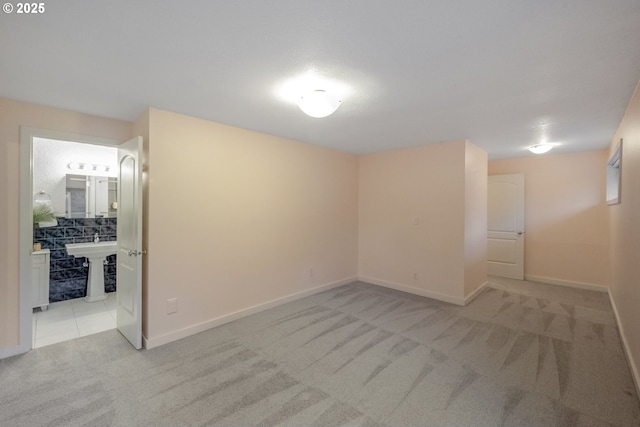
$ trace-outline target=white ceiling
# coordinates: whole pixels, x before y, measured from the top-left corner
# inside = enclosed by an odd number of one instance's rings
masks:
[[[179,1],[153,0],[58,0],[45,2],[45,13],[37,15],[0,14],[0,96],[131,121],[151,106],[353,153],[364,153],[466,138],[487,151],[492,159],[527,156],[526,147],[544,139],[561,143],[551,154],[607,148],[640,77],[640,0],[324,0],[201,0]],[[324,79],[342,95],[343,103],[335,114],[323,119],[307,118],[281,90],[307,76]]]

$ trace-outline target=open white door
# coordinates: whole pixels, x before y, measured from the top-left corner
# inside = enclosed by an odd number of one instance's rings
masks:
[[[524,280],[524,174],[511,174],[509,175],[496,175],[488,177],[488,274],[496,276],[511,278],[520,280]]]
[[[142,208],[142,196],[143,192],[142,167],[140,160],[143,148],[142,137],[137,137],[118,146],[119,171],[117,196],[118,210],[117,235],[118,246],[117,259],[117,328],[130,342],[137,350],[142,347]]]

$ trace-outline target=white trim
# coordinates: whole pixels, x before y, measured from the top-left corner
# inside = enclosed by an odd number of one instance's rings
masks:
[[[608,287],[600,285],[594,284],[577,282],[551,278],[539,276],[525,275],[524,280],[543,283],[562,286],[575,288],[580,289],[596,291],[605,293],[608,292]]]
[[[438,300],[462,306],[465,306],[465,299],[422,289],[416,288],[401,284],[390,282],[383,280],[365,276],[359,276],[360,281],[393,289]]]
[[[68,142],[73,142],[96,145],[115,147],[122,143],[122,141],[112,139],[93,136],[60,131],[35,128],[27,126],[20,126],[20,131],[21,135],[26,134],[32,138],[36,137],[39,138],[57,140]]]
[[[31,345],[28,346],[24,345],[20,345],[18,346],[17,346],[0,350],[0,360],[28,352],[31,348]]]
[[[32,175],[33,153],[33,138],[39,138],[52,139],[98,145],[115,146],[121,142],[115,140],[65,132],[41,129],[24,126],[20,126],[20,149],[19,172],[20,179],[19,190],[19,302],[19,346],[0,350],[0,359],[29,351],[32,347],[32,328],[31,283],[31,258],[33,239],[32,214],[33,192]]]
[[[632,375],[637,392],[640,396],[640,372],[637,366],[634,362],[634,359],[630,348],[628,344],[628,340],[626,339],[626,335],[621,322],[615,302],[612,295],[611,291],[609,290],[608,294],[617,324],[620,335],[622,342],[625,355],[631,369]]]
[[[146,349],[150,349],[193,335],[247,316],[272,308],[340,286],[355,282],[359,279],[354,276],[337,281],[324,284],[314,288],[296,293],[269,301],[225,315],[197,324],[150,339],[143,337],[143,344]]]
[[[32,350],[32,317],[31,292],[31,258],[33,246],[33,231],[32,214],[33,210],[32,183],[33,133],[21,128],[20,133],[20,157],[19,164],[20,168],[19,201],[19,306],[19,345],[14,349],[22,353]]]
[[[484,283],[480,285],[477,289],[467,296],[464,300],[464,304],[465,306],[469,304],[470,303],[484,291],[485,287],[487,287],[489,283],[490,282],[486,281]]]

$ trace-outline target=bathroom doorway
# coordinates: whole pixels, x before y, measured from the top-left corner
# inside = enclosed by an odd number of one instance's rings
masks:
[[[33,294],[32,347],[36,348],[116,328],[116,269],[117,189],[118,165],[117,148],[101,145],[34,137],[33,144],[32,193],[34,197],[34,215],[32,271],[38,273],[32,280]],[[112,253],[95,259],[70,254],[67,245],[114,241]],[[91,295],[87,285],[96,268],[101,269],[99,280],[98,295]]]
[[[117,278],[121,268],[116,263],[119,202],[129,211],[133,202],[136,210],[141,212],[141,186],[127,202],[89,192],[102,186],[104,190],[121,192],[120,184],[114,186],[114,179],[120,179],[123,152],[127,159],[134,158],[137,175],[141,140],[136,138],[138,151],[131,154],[129,145],[116,141],[59,132],[22,127],[20,149],[20,341],[17,352],[26,352],[32,348],[55,342],[60,339],[42,337],[39,343],[38,327],[69,339],[117,327],[127,338],[132,320],[126,316],[125,334],[118,313],[124,304],[117,295]],[[136,284],[126,280],[127,306],[136,306],[134,317],[140,320],[141,304],[141,279],[138,275]],[[78,202],[70,177],[74,179],[84,178],[85,193],[82,203]],[[45,277],[55,284],[46,297],[34,290]],[[45,205],[54,213],[53,218],[34,217],[34,208]],[[98,282],[97,278],[104,281],[104,286],[97,286],[107,292],[102,295],[85,295]],[[134,235],[126,238],[141,241],[141,227],[127,228]],[[95,262],[95,248],[108,251],[101,262]],[[79,246],[84,251],[90,246],[87,258],[75,248],[71,252],[69,244]],[[83,204],[86,208],[84,218],[73,208]],[[42,144],[49,149],[40,159],[38,154]],[[77,275],[88,270],[89,282]],[[133,251],[129,248],[125,256],[131,257]],[[131,189],[125,188],[124,192],[131,195]],[[45,320],[58,324],[54,327]],[[136,328],[141,331],[139,320]],[[47,258],[42,262],[36,258]]]

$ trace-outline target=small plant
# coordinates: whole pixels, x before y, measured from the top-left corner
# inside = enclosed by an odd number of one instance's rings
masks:
[[[53,221],[57,218],[49,205],[45,203],[36,203],[34,207],[33,214],[33,220],[34,224],[42,222],[48,222]]]

